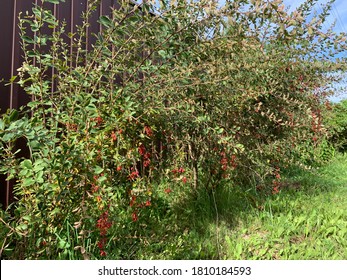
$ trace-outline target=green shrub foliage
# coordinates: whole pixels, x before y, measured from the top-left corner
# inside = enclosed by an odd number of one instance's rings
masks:
[[[18,82],[33,99],[18,111],[9,111],[0,121],[1,172],[15,181],[15,193],[17,200],[11,207],[13,215],[5,225],[8,230],[7,239],[13,258],[105,258],[111,250],[119,250],[128,237],[147,230],[142,224],[152,222],[151,208],[156,202],[156,186],[162,182],[173,186],[190,185],[193,192],[201,188],[213,189],[227,181],[245,185],[271,178],[275,192],[283,165],[301,160],[309,150],[320,142],[326,132],[321,123],[322,102],[330,92],[325,87],[333,80],[330,73],[344,70],[344,62],[332,59],[346,49],[345,36],[322,30],[331,4],[327,4],[320,15],[313,15],[315,1],[309,0],[292,12],[288,12],[280,0],[233,0],[220,7],[213,1],[160,1],[159,7],[150,1],[140,5],[120,0],[121,7],[99,18],[101,29],[91,47],[85,36],[99,1],[88,1],[88,10],[81,15],[83,22],[76,33],[66,34],[66,22],[59,22],[43,4],[49,2],[59,6],[59,1],[40,0],[30,13],[21,15],[20,25],[24,62],[19,70]],[[18,158],[15,143],[19,138],[25,138],[30,154],[29,158]]]

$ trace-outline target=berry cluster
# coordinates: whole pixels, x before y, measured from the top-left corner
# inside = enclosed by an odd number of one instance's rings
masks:
[[[106,236],[109,229],[112,225],[112,223],[109,219],[109,215],[108,211],[104,211],[100,216],[97,222],[96,226],[99,230],[100,237],[101,237],[97,245],[100,250],[100,255],[102,256],[106,256],[105,247],[107,240]]]

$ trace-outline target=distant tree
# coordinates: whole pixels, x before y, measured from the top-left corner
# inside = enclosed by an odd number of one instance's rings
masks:
[[[327,127],[329,130],[329,140],[339,151],[345,152],[347,148],[347,100],[345,99],[336,104],[332,104],[330,109],[327,114],[325,120]]]

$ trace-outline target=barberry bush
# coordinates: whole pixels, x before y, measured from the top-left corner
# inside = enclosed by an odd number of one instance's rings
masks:
[[[87,33],[100,1],[88,1],[88,10],[81,15],[83,22],[74,34],[67,34],[65,21],[59,22],[44,4],[49,2],[59,6],[60,1],[41,0],[30,13],[21,15],[20,26],[24,61],[18,72],[18,82],[31,97],[31,102],[18,111],[11,110],[0,119],[0,150],[2,159],[0,171],[14,181],[16,201],[9,207],[13,216],[3,221],[7,231],[8,258],[78,258],[106,258],[112,250],[112,256],[124,257],[128,240],[138,235],[149,236],[152,226],[158,226],[158,211],[166,211],[160,200],[161,194],[174,195],[174,188],[187,185],[193,193],[205,188],[209,191],[224,187],[227,182],[255,188],[270,181],[269,193],[277,193],[282,170],[288,164],[307,162],[306,153],[318,145],[326,133],[322,120],[323,101],[329,94],[328,85],[337,78],[330,73],[344,71],[346,63],[334,57],[346,50],[345,35],[322,29],[331,5],[330,1],[323,9],[322,14],[313,16],[315,1],[309,0],[292,12],[288,11],[280,0],[233,0],[220,7],[213,1],[160,1],[159,5],[150,0],[138,5],[128,1],[120,1],[120,7],[99,18],[100,32],[94,35],[95,42],[91,45],[87,40]],[[29,156],[25,158],[18,157],[15,142],[25,138]]]

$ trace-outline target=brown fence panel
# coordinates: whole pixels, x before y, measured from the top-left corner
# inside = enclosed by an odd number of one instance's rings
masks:
[[[40,4],[41,0],[0,0],[0,21],[1,25],[0,58],[0,115],[8,109],[17,109],[21,106],[26,104],[30,101],[30,97],[16,84],[6,85],[11,78],[17,74],[17,69],[22,65],[22,58],[18,26],[18,16],[20,12],[31,11],[33,4]],[[56,17],[60,20],[65,20],[67,24],[66,28],[66,32],[76,32],[76,25],[81,24],[81,13],[87,9],[88,0],[67,0],[59,5],[47,3],[46,7],[50,8]],[[90,26],[86,40],[87,47],[90,47],[95,41],[92,33],[98,33],[100,26],[97,21],[100,15],[105,14],[110,14],[111,7],[117,8],[119,5],[116,0],[102,0],[96,14],[92,17]],[[5,175],[0,175],[0,202],[5,209],[13,200],[13,181],[6,181]],[[16,149],[21,148],[21,156],[27,155],[25,141],[18,141]]]
[[[11,101],[9,89],[4,87],[5,82],[1,79],[9,80],[11,76],[11,67],[12,63],[11,54],[13,31],[13,18],[14,10],[13,12],[14,7],[11,0],[5,0],[1,2],[0,13],[0,21],[2,29],[1,35],[0,52],[0,113],[6,111],[6,109],[11,107]],[[0,195],[1,199],[0,203],[4,205],[8,199],[9,187],[4,175],[0,175]]]

